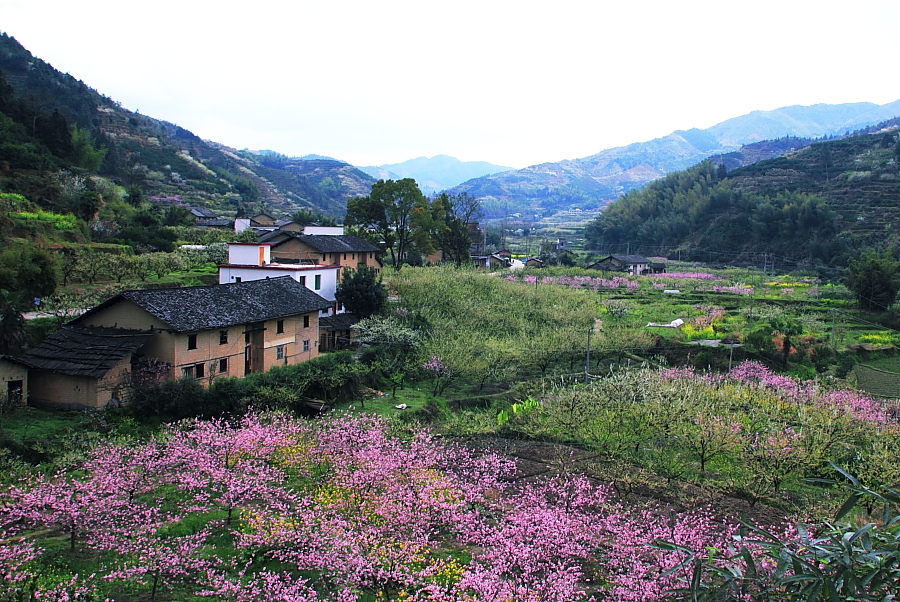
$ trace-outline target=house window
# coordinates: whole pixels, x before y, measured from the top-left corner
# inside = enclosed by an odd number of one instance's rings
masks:
[[[355,253],[352,253],[352,258],[350,259],[354,260],[356,259],[355,257]]]
[[[228,331],[226,330],[222,330],[219,334],[219,344],[227,344],[228,342]]]
[[[218,368],[220,373],[227,373],[228,371],[228,358],[223,358],[219,360],[219,366]]]
[[[187,349],[190,350],[197,349],[197,335],[195,334],[189,334],[187,338],[188,338]]]
[[[303,340],[303,351],[306,352],[310,351],[310,339],[305,339],[307,340]]]
[[[200,378],[204,377],[204,365],[203,363],[199,363],[194,366],[194,370],[196,378]]]
[[[276,324],[276,334],[280,334],[284,333],[284,320],[278,320]]]
[[[280,345],[276,346],[276,359],[279,360],[283,360],[285,357],[285,346],[283,345]]]
[[[298,282],[302,285],[305,286],[306,284],[306,276],[301,276],[298,278]]]
[[[314,285],[314,289],[316,290],[320,290],[321,288],[321,275],[315,275]]]
[[[343,260],[346,260],[346,253],[344,253],[343,256]]]
[[[310,316],[308,315],[304,315],[303,318],[303,328],[309,328],[310,324]]]
[[[193,377],[193,366],[189,366],[191,367],[183,367],[182,370],[182,377],[188,378]]]
[[[235,277],[235,283],[241,283],[242,281],[242,277]]]

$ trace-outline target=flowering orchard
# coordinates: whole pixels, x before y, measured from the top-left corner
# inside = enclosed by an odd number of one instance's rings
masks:
[[[272,416],[248,415],[238,425],[222,421],[179,423],[149,442],[120,441],[103,443],[76,469],[23,483],[3,493],[3,542],[0,552],[0,595],[5,599],[75,600],[102,599],[206,599],[256,602],[314,600],[548,601],[665,599],[664,591],[677,585],[677,575],[662,577],[680,558],[648,547],[658,537],[692,547],[721,546],[734,527],[705,511],[669,516],[649,508],[635,512],[618,505],[610,488],[565,472],[540,481],[515,482],[516,466],[497,454],[472,451],[419,430],[392,433],[392,424],[379,418],[339,416],[312,422]]]
[[[506,421],[503,427],[535,439],[577,443],[602,454],[610,460],[606,474],[616,490],[625,494],[658,478],[695,481],[747,500],[752,504],[776,502],[804,512],[810,508],[795,501],[809,495],[825,503],[827,491],[812,492],[804,479],[834,476],[830,462],[843,467],[871,489],[900,482],[900,468],[895,461],[900,453],[900,426],[896,402],[881,401],[854,391],[775,374],[758,362],[743,362],[726,375],[699,374],[690,369],[639,370],[612,376],[581,388],[562,387],[541,391],[543,403]]]
[[[429,432],[375,417],[335,415],[314,421],[251,413],[239,421],[182,422],[166,428],[150,441],[116,440],[99,444],[79,466],[25,480],[3,492],[0,594],[4,599],[74,600],[103,599],[366,602],[378,600],[505,602],[605,600],[650,602],[689,599],[697,592],[674,593],[702,569],[704,587],[734,586],[723,574],[748,557],[757,558],[753,586],[766,594],[721,600],[776,600],[797,581],[785,581],[797,568],[778,569],[779,550],[752,541],[738,522],[705,507],[683,512],[630,502],[621,479],[593,480],[563,466],[543,477],[527,479],[501,454],[461,446]],[[860,476],[859,487],[878,487],[895,469],[897,426],[895,409],[859,395],[778,376],[749,362],[725,377],[700,376],[688,371],[638,372],[591,387],[548,391],[543,403],[527,403],[504,424],[546,438],[580,437],[613,462],[626,460],[631,472],[664,465],[698,479],[719,480],[739,464],[740,480],[761,499],[773,499],[786,485],[830,460],[839,460]],[[805,550],[798,542],[809,533],[783,527],[771,535],[789,550]],[[882,578],[879,593],[898,586]]]

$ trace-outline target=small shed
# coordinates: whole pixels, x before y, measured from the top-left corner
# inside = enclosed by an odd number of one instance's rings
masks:
[[[320,318],[319,323],[319,334],[320,338],[319,347],[319,351],[334,351],[348,348],[353,334],[353,327],[360,321],[360,317],[354,314],[346,313]]]
[[[71,409],[100,408],[125,401],[130,390],[132,365],[138,360],[137,352],[154,336],[154,332],[114,328],[75,326],[66,326],[49,336],[42,344],[20,358],[29,368],[29,402],[35,405]]]

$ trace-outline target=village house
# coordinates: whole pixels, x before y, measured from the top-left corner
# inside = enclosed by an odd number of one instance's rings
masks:
[[[627,272],[634,275],[641,275],[650,271],[650,260],[643,256],[639,255],[609,255],[587,266],[587,269],[592,269],[608,271],[612,271]]]
[[[296,364],[318,356],[319,311],[330,309],[331,303],[292,278],[283,276],[241,283],[181,288],[126,291],[87,311],[20,359],[29,366],[29,400],[38,405],[97,408],[125,401],[134,379],[149,373],[166,378],[190,377],[205,385],[220,376],[242,376],[267,370],[276,365]]]
[[[321,312],[321,317],[344,311],[336,301],[335,294],[340,275],[341,265],[332,265],[300,264],[285,264],[274,261],[271,255],[272,243],[228,243],[228,263],[219,265],[219,284],[235,283],[287,276],[308,288],[331,303],[331,307]]]
[[[337,265],[342,268],[347,267],[354,270],[364,265],[380,271],[381,265],[377,258],[380,248],[375,245],[355,236],[346,235],[296,234],[272,244],[272,259],[280,263],[301,263],[317,265]]]
[[[20,359],[28,366],[28,401],[31,405],[69,409],[100,408],[111,404],[116,405],[126,399],[134,368],[139,356],[138,350],[145,346],[155,334],[149,332],[119,328],[89,328],[66,325]]]

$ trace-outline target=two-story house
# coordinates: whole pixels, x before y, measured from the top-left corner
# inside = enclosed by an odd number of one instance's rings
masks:
[[[218,376],[242,376],[267,370],[276,365],[300,363],[318,356],[318,313],[332,304],[289,276],[229,284],[180,288],[126,291],[87,311],[20,359],[29,365],[30,399],[39,404],[67,407],[100,407],[126,399],[129,384],[136,373],[149,364],[155,369],[164,368],[164,378],[191,377],[205,385]]]
[[[322,312],[321,317],[340,312],[335,297],[336,290],[341,268],[341,265],[326,265],[290,263],[286,264],[275,262],[271,254],[272,243],[228,243],[228,263],[219,265],[219,284],[225,284],[288,276],[332,303],[332,307]]]
[[[313,235],[301,234],[273,243],[272,250],[273,260],[284,263],[302,263],[318,265],[337,265],[342,268],[347,267],[354,270],[362,266],[368,266],[380,271],[381,266],[377,259],[377,255],[380,251],[379,247],[360,238],[350,235]]]

